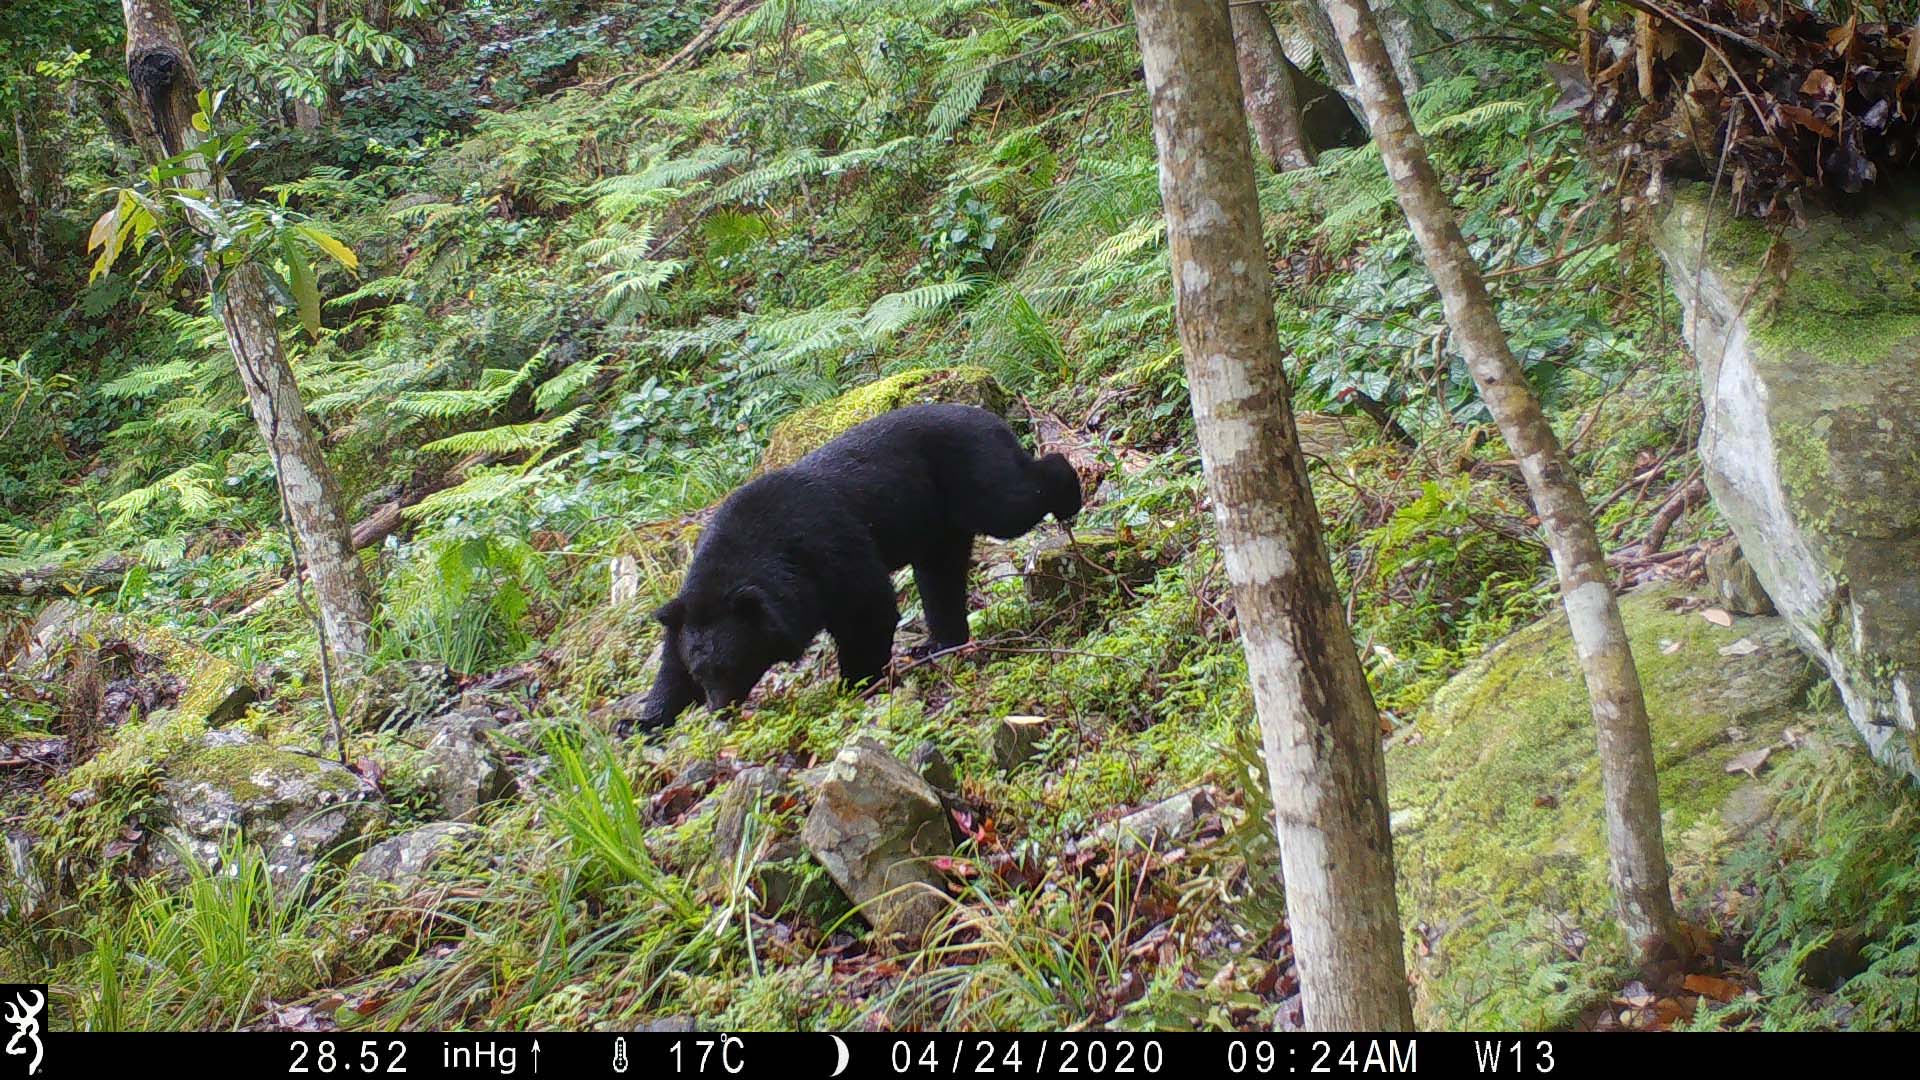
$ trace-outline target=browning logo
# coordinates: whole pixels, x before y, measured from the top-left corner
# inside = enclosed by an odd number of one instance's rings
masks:
[[[24,1076],[36,1076],[43,1057],[41,1030],[47,1000],[45,984],[0,984],[0,1020],[14,1028],[4,1047],[5,1055],[26,1058]]]

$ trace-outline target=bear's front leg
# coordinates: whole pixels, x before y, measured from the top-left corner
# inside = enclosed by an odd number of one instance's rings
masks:
[[[649,730],[670,724],[687,708],[704,697],[704,691],[682,662],[677,645],[677,631],[669,628],[662,642],[660,667],[639,715],[634,721],[622,724],[618,733],[624,736],[635,730]]]
[[[899,616],[890,578],[882,569],[871,575],[863,575],[849,583],[827,628],[835,643],[841,677],[851,687],[881,678],[891,659],[894,632]]]
[[[964,645],[971,638],[967,617],[968,575],[972,558],[972,536],[963,534],[931,545],[927,554],[913,562],[913,572],[922,603],[930,638],[928,654]]]

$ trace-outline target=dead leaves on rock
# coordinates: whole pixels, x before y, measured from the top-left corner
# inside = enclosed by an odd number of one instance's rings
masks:
[[[1605,20],[1590,0],[1574,9],[1581,32],[1579,62],[1548,67],[1562,91],[1559,107],[1577,113],[1600,142],[1622,155],[1624,174],[1644,179],[1648,198],[1656,198],[1669,172],[1723,182],[1739,215],[1794,221],[1808,192],[1854,195],[1912,164],[1920,146],[1920,29],[1896,23],[1830,20],[1796,5],[1760,0],[1624,0],[1635,17]]]

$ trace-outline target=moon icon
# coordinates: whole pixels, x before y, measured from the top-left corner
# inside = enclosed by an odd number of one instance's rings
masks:
[[[849,1062],[850,1057],[849,1048],[842,1038],[837,1035],[830,1035],[835,1044],[838,1057],[836,1067],[829,1077],[838,1077],[844,1072]]]

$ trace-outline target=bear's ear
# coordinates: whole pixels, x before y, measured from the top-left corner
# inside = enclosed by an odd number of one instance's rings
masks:
[[[678,629],[683,624],[685,616],[685,606],[677,596],[665,604],[654,613],[654,618],[665,626],[671,629]]]
[[[730,603],[734,614],[743,619],[758,619],[764,617],[769,609],[764,595],[758,588],[749,585],[738,588],[730,597]]]

